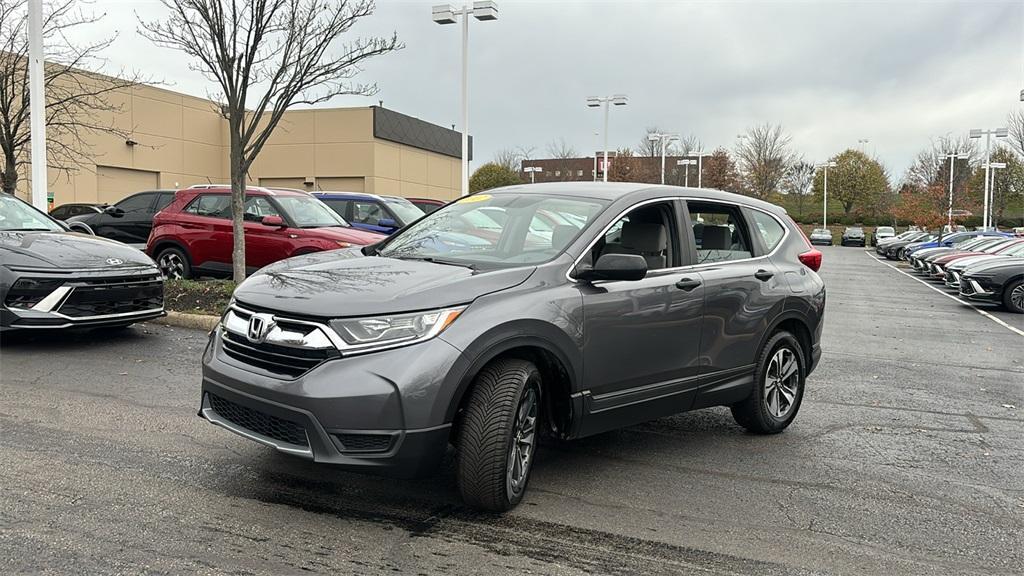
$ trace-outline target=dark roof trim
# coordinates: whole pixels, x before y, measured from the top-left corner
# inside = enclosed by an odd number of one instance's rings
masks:
[[[389,141],[456,158],[461,158],[461,133],[457,131],[434,124],[391,110],[377,106],[371,106],[373,113],[373,134],[375,138]],[[469,141],[469,159],[472,160],[473,140],[471,135]]]

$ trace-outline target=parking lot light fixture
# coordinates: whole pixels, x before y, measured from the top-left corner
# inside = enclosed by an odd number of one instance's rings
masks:
[[[988,162],[985,167],[993,171],[991,178],[990,191],[992,197],[992,201],[989,206],[989,221],[992,225],[994,229],[998,229],[998,224],[994,219],[994,213],[995,189],[995,170],[1000,169],[1005,169],[1008,165],[1003,162]]]
[[[954,163],[956,159],[968,159],[969,155],[966,153],[958,153],[950,152],[943,155],[948,157],[950,162],[949,175],[949,199],[948,204],[947,225],[952,232],[952,216],[953,194],[954,172]],[[985,210],[987,211],[987,197]],[[940,238],[942,235],[940,232]]]
[[[531,183],[535,183],[535,174],[539,172],[543,172],[543,168],[539,166],[528,166],[523,168],[524,172],[530,173]]]
[[[616,106],[625,106],[628,102],[628,97],[624,94],[614,94],[606,97],[592,96],[586,98],[586,105],[593,108],[603,106],[604,108],[604,150],[603,155],[604,159],[603,164],[603,181],[607,183],[609,170],[608,161],[608,133],[609,103]]]
[[[685,171],[684,180],[684,186],[688,187],[689,166],[694,165],[699,163],[699,160],[693,159],[681,159],[676,162],[677,165],[685,166],[684,171]]]
[[[991,137],[1002,138],[1008,137],[1008,128],[1003,127],[991,129],[971,129],[968,136],[972,139],[979,139],[984,135],[986,139],[985,175],[984,190],[984,198],[983,229],[988,230],[990,225],[989,218],[990,190],[990,170],[988,166],[991,161]]]
[[[835,161],[828,162],[816,165],[815,168],[820,168],[824,169],[823,196],[823,227],[827,229],[827,194],[828,172],[828,168],[837,166]]]
[[[704,152],[695,152],[689,155],[691,156],[695,156],[697,160],[698,180],[697,187],[702,189],[702,158],[711,156],[711,154]]]
[[[680,140],[678,134],[654,133],[650,133],[648,136],[648,141],[653,142],[660,142],[661,172],[661,184],[665,185],[665,165],[666,149],[667,143]]]
[[[481,21],[487,21],[496,20],[498,15],[497,4],[493,1],[487,0],[464,4],[461,8],[450,5],[436,5],[432,7],[432,18],[435,23],[443,25],[456,23],[461,16],[462,22],[462,68],[461,91],[462,102],[461,165],[461,188],[460,193],[463,197],[469,193],[468,137],[469,131],[468,76],[468,47],[469,19],[470,15]]]

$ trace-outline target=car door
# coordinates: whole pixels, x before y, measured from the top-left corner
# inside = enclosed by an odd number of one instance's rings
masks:
[[[584,376],[585,380],[583,434],[587,435],[689,409],[696,391],[700,369],[699,357],[704,289],[698,274],[686,271],[680,265],[689,264],[690,252],[679,225],[682,221],[681,203],[673,199],[638,204],[602,232],[580,262],[593,265],[603,253],[630,253],[645,256],[649,269],[645,278],[638,281],[600,281],[579,284],[584,310]]]
[[[704,284],[704,310],[700,351],[702,362],[702,389],[694,407],[700,407],[741,399],[746,396],[753,381],[754,365],[770,321],[783,310],[789,288],[783,274],[762,249],[760,227],[756,233],[747,220],[755,218],[740,206],[732,203],[689,200],[686,206],[691,222],[690,230],[694,239],[696,267]],[[786,229],[770,215],[758,211],[779,226],[784,236]]]
[[[226,193],[205,193],[194,197],[175,219],[178,235],[187,248],[194,267],[209,271],[222,273],[230,270],[233,245],[232,224],[230,218],[230,195]]]
[[[144,244],[148,237],[148,229],[145,222],[151,227],[153,213],[152,209],[157,193],[149,192],[144,192],[127,197],[115,204],[116,211],[108,212],[98,215],[97,226],[93,227],[98,235],[130,244]]]
[[[289,236],[294,233],[287,228],[263,225],[261,221],[264,216],[280,216],[284,219],[284,214],[268,197],[258,196],[252,196],[246,199],[245,222],[246,265],[249,270],[254,271],[262,267],[290,256],[290,247]]]

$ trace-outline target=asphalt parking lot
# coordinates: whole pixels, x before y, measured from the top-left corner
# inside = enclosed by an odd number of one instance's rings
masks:
[[[1024,337],[877,261],[861,248],[824,248],[828,300],[822,365],[808,382],[805,402],[793,427],[777,437],[744,434],[724,408],[694,412],[579,441],[542,447],[525,503],[504,517],[481,516],[461,506],[450,463],[436,475],[419,481],[398,481],[345,473],[284,456],[197,419],[199,356],[206,340],[203,333],[145,324],[118,335],[86,334],[5,341],[0,357],[0,560],[5,573],[187,573],[286,574],[320,572],[363,574],[585,574],[1017,574],[1024,560]],[[1007,324],[1024,329],[1024,317],[995,312]]]

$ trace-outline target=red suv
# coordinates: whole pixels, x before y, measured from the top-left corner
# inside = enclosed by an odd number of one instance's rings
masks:
[[[375,243],[386,236],[350,227],[347,222],[319,200],[302,191],[250,187],[247,191],[245,211],[246,268],[250,272],[277,261],[301,254]],[[230,202],[232,193],[228,187],[196,186],[176,192],[174,200],[155,216],[146,251],[157,263],[165,276],[171,278],[189,278],[201,275],[225,276],[231,274],[233,239]]]

